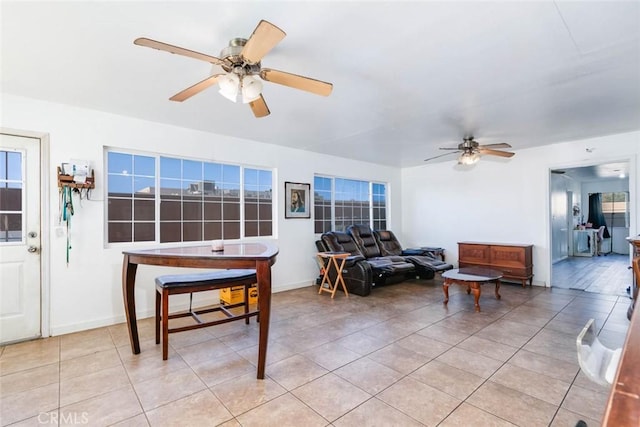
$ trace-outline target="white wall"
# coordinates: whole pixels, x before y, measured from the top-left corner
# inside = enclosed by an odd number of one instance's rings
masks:
[[[51,240],[51,253],[42,255],[50,258],[50,271],[43,272],[50,287],[51,333],[55,335],[124,321],[121,287],[122,251],[135,245],[115,245],[107,247],[104,237],[105,209],[103,147],[107,146],[271,168],[275,168],[276,186],[273,199],[277,206],[274,228],[280,252],[273,270],[274,292],[310,285],[318,273],[315,261],[315,237],[312,219],[284,219],[282,193],[285,181],[313,183],[314,173],[360,179],[387,182],[390,190],[392,226],[401,229],[401,192],[400,171],[396,169],[293,149],[201,132],[94,111],[3,94],[0,127],[45,133],[50,136],[49,188],[51,216],[47,219],[51,232],[42,238]],[[72,245],[70,265],[65,264],[65,237],[56,237],[58,202],[56,166],[71,159],[88,159],[96,171],[96,188],[91,195],[92,200],[76,201],[71,233]],[[171,271],[162,267],[140,266],[137,274],[136,302],[140,318],[153,315],[154,277]],[[137,244],[139,248],[150,246]]]
[[[630,233],[636,235],[639,211],[637,191],[640,178],[637,172],[637,161],[640,154],[640,131],[592,139],[554,144],[532,149],[517,150],[515,156],[508,160],[484,156],[473,168],[465,169],[455,165],[455,161],[450,161],[403,169],[402,174],[402,219],[403,229],[402,238],[405,246],[423,244],[442,246],[446,249],[447,260],[455,264],[458,258],[457,241],[479,241],[534,244],[534,283],[548,286],[550,274],[550,239],[549,170],[564,167],[576,167],[611,161],[629,160],[631,169],[629,183],[633,210]]]
[[[280,251],[273,273],[275,291],[310,285],[317,274],[312,220],[284,219],[280,194],[286,181],[313,183],[313,173],[387,182],[390,190],[390,224],[405,246],[434,245],[445,247],[449,262],[457,262],[457,242],[461,240],[534,243],[534,271],[536,284],[547,284],[550,272],[549,231],[549,169],[582,166],[606,161],[631,160],[630,189],[633,212],[630,233],[635,234],[640,205],[636,196],[638,187],[637,158],[640,153],[640,132],[631,133],[517,151],[517,155],[509,160],[486,157],[470,170],[458,170],[451,161],[402,170],[175,127],[94,111],[3,94],[0,127],[48,134],[50,139],[49,185],[50,218],[45,218],[51,230],[44,238],[50,241],[50,268],[43,273],[50,288],[51,333],[55,335],[124,321],[121,291],[121,252],[133,245],[106,247],[104,240],[104,188],[103,147],[108,146],[188,157],[274,168],[277,181],[274,196],[278,211],[274,226]],[[97,188],[92,193],[92,200],[77,204],[72,226],[71,265],[65,266],[65,237],[56,237],[58,200],[56,166],[71,158],[89,159],[96,171]],[[169,270],[142,265],[138,270],[136,300],[140,318],[151,315],[154,295],[153,277]],[[585,147],[594,148],[592,153],[586,153]]]

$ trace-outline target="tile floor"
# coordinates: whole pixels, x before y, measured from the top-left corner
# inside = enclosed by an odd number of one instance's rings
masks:
[[[444,308],[440,278],[429,281],[412,281],[375,289],[369,297],[317,295],[317,286],[274,294],[266,380],[256,380],[257,325],[238,322],[170,335],[170,359],[162,362],[160,346],[155,345],[152,318],[139,321],[142,351],[138,356],[131,353],[127,330],[124,324],[8,346],[0,348],[0,425],[239,426],[574,426],[581,418],[590,426],[598,426],[610,390],[589,381],[578,369],[575,338],[588,318],[596,318],[603,344],[613,347],[624,343],[628,298],[566,289],[552,289],[504,284],[501,289],[502,299],[496,300],[491,289],[485,289],[480,301],[482,313],[473,311],[473,298],[459,286],[450,286],[451,301]]]

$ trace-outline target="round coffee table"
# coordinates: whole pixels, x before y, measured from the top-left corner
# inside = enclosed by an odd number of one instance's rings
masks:
[[[481,285],[490,282],[495,282],[495,294],[497,299],[501,298],[499,293],[500,283],[502,276],[502,272],[486,268],[476,267],[464,267],[466,268],[452,269],[441,274],[444,279],[443,288],[445,297],[444,302],[445,306],[449,300],[448,288],[450,284],[455,283],[462,285],[467,286],[467,295],[473,291],[476,311],[480,312],[479,300],[481,293]]]

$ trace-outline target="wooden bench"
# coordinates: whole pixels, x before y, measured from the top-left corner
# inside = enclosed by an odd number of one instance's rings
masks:
[[[259,315],[259,309],[249,311],[249,287],[257,282],[256,271],[252,269],[230,269],[197,274],[164,275],[156,278],[156,315],[155,319],[156,339],[156,344],[160,344],[160,333],[162,329],[163,361],[168,359],[168,334],[217,325],[233,321],[245,319],[245,323],[249,325],[250,317]],[[192,308],[193,293],[228,288],[238,286],[244,286],[244,301],[234,304],[205,308],[198,310]],[[190,302],[188,312],[182,312],[174,314],[169,314],[169,295],[190,293]],[[169,329],[169,319],[191,316],[197,323]],[[213,312],[221,312],[227,317],[209,321],[203,321],[198,315]],[[244,306],[244,313],[235,315],[230,309]]]

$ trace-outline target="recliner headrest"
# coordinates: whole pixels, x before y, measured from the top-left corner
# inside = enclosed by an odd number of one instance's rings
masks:
[[[380,248],[380,251],[383,256],[398,256],[402,254],[402,247],[400,243],[397,239],[393,232],[389,230],[376,230],[374,233],[378,244]]]
[[[347,252],[355,256],[364,256],[351,236],[347,233],[334,231],[329,231],[331,232],[326,232],[321,235],[322,240],[330,251],[341,252]]]

